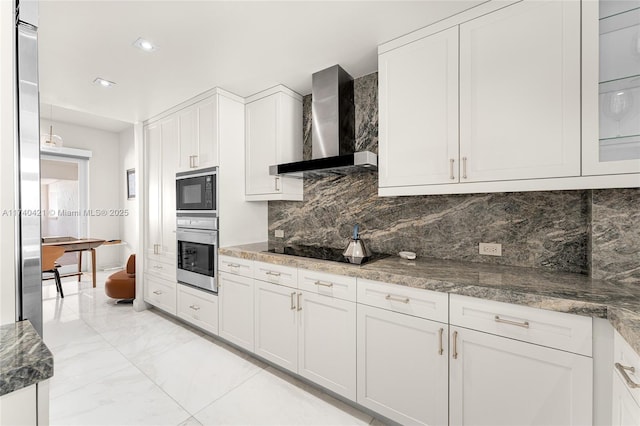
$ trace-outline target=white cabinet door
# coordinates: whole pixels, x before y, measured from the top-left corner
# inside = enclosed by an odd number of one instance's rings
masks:
[[[19,426],[35,426],[42,423],[38,422],[37,385],[31,385],[0,397],[0,424],[4,425]],[[44,424],[48,425],[48,422]]]
[[[255,280],[255,353],[260,356],[290,371],[297,372],[297,358],[298,354],[297,335],[298,331],[297,320],[297,292],[291,288]]]
[[[301,297],[298,307],[300,315],[298,342],[298,374],[328,389],[352,400],[356,400],[356,307],[355,303],[307,292],[299,292]]]
[[[162,160],[161,152],[162,148],[162,137],[160,123],[155,123],[145,127],[145,164],[146,174],[145,178],[146,184],[145,205],[146,203],[145,238],[145,246],[148,256],[154,256],[159,253],[162,242]]]
[[[458,182],[458,28],[454,27],[379,55],[379,110],[380,116],[379,141],[379,187],[451,183]]]
[[[576,176],[580,174],[580,1],[532,1],[526,0],[460,25],[460,140],[461,182],[471,182]]]
[[[247,201],[280,200],[302,200],[303,185],[301,179],[283,176],[272,176],[269,172],[269,166],[302,160],[302,100],[301,96],[283,86],[277,86],[247,98],[245,108],[245,139],[246,183],[245,192]]]
[[[176,113],[179,129],[178,133],[179,137],[179,162],[178,166],[180,170],[186,170],[195,167],[195,158],[197,154],[197,112],[194,106],[188,107]]]
[[[612,407],[612,426],[640,426],[640,408],[629,392],[623,380],[614,372],[613,376]]]
[[[222,273],[218,277],[219,317],[219,335],[233,343],[248,350],[253,352],[254,348],[254,286],[253,279]]]
[[[199,167],[211,167],[219,165],[218,148],[219,144],[218,135],[218,95],[217,95],[199,102],[196,106],[197,116],[197,152],[196,165]]]
[[[358,403],[402,424],[431,425],[448,425],[448,325],[437,322],[363,305],[357,305],[357,329]]]
[[[161,122],[162,142],[162,241],[161,255],[169,260],[174,261],[176,258],[177,249],[176,232],[176,187],[175,180],[178,162],[178,146],[177,121],[175,117],[171,117]]]
[[[592,425],[592,358],[462,328],[450,327],[450,425],[576,425]]]
[[[246,195],[268,194],[278,192],[276,177],[269,175],[269,166],[277,163],[276,156],[276,142],[277,116],[278,100],[277,96],[269,96],[247,104],[245,108],[246,124],[246,191]]]

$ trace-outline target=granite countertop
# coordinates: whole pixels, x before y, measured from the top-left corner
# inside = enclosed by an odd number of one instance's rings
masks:
[[[0,326],[0,396],[7,394],[45,380],[53,376],[53,355],[28,320]]]
[[[614,327],[640,355],[640,283],[632,284],[616,283],[593,279],[587,276],[573,273],[548,272],[530,268],[424,258],[409,261],[393,256],[359,266],[343,263],[311,259],[266,252],[268,243],[257,243],[218,249],[220,254],[235,257],[385,282],[400,285],[474,297],[581,315],[608,319]]]

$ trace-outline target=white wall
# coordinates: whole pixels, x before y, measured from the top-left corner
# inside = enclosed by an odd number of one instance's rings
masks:
[[[15,196],[14,169],[14,137],[13,133],[14,115],[14,105],[15,63],[13,54],[14,50],[14,27],[13,2],[7,1],[0,1],[0,153],[0,210],[8,210],[13,209]],[[15,322],[15,268],[14,235],[15,224],[14,217],[0,215],[0,325]]]
[[[121,252],[122,257],[121,259],[123,266],[131,253],[136,255],[139,251],[138,232],[138,206],[139,192],[136,187],[136,198],[132,199],[127,199],[127,177],[126,172],[130,169],[135,169],[136,175],[136,186],[138,185],[141,171],[137,169],[137,160],[135,150],[134,130],[133,126],[119,134],[119,162],[120,166],[119,170],[120,182],[120,208],[129,214],[121,218],[120,227],[120,238],[127,244]]]
[[[89,190],[88,207],[92,212],[106,211],[106,215],[94,215],[88,217],[88,237],[108,240],[121,239],[120,230],[120,223],[123,217],[116,214],[121,209],[120,196],[120,142],[118,134],[110,132],[77,125],[41,119],[41,129],[48,129],[52,123],[54,132],[62,137],[64,142],[64,147],[76,148],[92,151],[92,156],[89,162]],[[96,261],[99,269],[108,266],[121,265],[121,248],[117,246],[112,247],[104,246],[97,249]],[[83,265],[89,265],[90,259],[89,253],[84,253]]]

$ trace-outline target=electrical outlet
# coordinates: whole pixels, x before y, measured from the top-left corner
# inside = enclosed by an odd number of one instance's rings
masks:
[[[501,244],[495,243],[479,243],[479,254],[482,255],[498,256],[502,256],[502,248]]]
[[[284,238],[284,231],[279,229],[277,230],[275,230],[275,237],[278,238]]]

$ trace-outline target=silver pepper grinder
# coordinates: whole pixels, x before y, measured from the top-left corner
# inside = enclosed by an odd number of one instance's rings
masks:
[[[353,230],[353,234],[352,238],[347,247],[343,253],[343,256],[351,263],[357,264],[361,264],[369,258],[369,254],[363,242],[359,236],[359,226],[360,225],[356,224]]]

